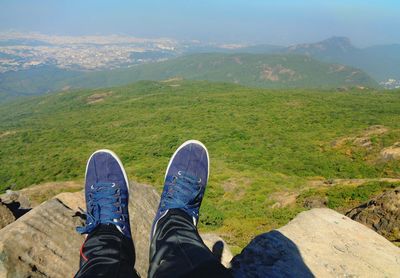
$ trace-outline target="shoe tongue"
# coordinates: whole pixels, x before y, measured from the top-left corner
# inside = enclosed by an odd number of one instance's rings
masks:
[[[180,177],[181,180],[178,185],[177,183],[176,186],[180,189],[178,189],[180,193],[180,197],[184,199],[185,203],[189,204],[189,203],[194,201],[197,197],[200,192],[200,188],[198,184],[190,182],[183,177]]]

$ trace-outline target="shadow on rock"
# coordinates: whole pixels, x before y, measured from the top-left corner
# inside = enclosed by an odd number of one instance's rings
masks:
[[[81,219],[82,221],[86,221],[87,217],[84,213],[77,211],[73,216],[73,217],[77,217]]]
[[[218,241],[216,242],[215,242],[212,248],[212,253],[217,257],[220,262],[222,262],[222,256],[224,249],[224,243],[222,241]]]
[[[19,218],[31,210],[31,208],[25,208],[21,207],[21,206],[20,202],[13,202],[15,201],[8,203],[3,203],[12,213],[17,220]]]
[[[232,265],[232,270],[235,277],[314,277],[314,276],[303,260],[298,247],[288,238],[278,231],[275,230],[270,232],[262,234],[254,238],[243,250],[240,254],[234,257],[231,263]]]

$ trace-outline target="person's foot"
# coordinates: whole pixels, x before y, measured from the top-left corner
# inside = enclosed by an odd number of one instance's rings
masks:
[[[208,180],[209,174],[209,157],[207,149],[201,142],[194,140],[189,140],[182,144],[175,152],[171,158],[166,171],[163,191],[161,197],[160,204],[153,223],[152,232],[152,236],[154,235],[158,221],[167,214],[168,210],[173,209],[180,209],[187,213],[193,220],[194,225],[197,225],[200,207]]]
[[[129,189],[129,185],[127,176],[122,164],[116,154],[108,150],[98,150],[91,155],[87,163],[85,183],[85,193],[87,213],[86,223],[84,227],[77,227],[77,231],[82,234],[88,234],[101,224],[110,225],[115,225],[118,230],[127,237],[131,238],[128,209]]]

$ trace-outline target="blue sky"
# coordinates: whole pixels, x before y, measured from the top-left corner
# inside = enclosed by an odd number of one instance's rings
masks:
[[[357,0],[277,0],[273,1],[261,0],[154,0],[135,1],[131,0],[0,0],[0,31],[14,30],[19,31],[34,31],[48,34],[71,35],[98,34],[124,34],[142,37],[170,37],[178,39],[194,39],[218,42],[238,42],[280,44],[285,45],[302,42],[314,42],[334,35],[350,37],[357,46],[391,43],[400,43],[400,1],[396,0],[365,1]]]

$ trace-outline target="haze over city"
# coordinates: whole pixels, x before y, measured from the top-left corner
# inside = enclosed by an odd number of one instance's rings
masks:
[[[375,1],[347,0],[331,1],[301,0],[266,1],[256,0],[187,1],[179,0],[166,1],[156,0],[147,1],[63,0],[27,0],[1,0],[0,5],[0,31],[35,32],[51,35],[101,35],[120,34],[138,37],[153,38],[166,37],[181,40],[197,40],[221,43],[241,43],[256,44],[263,43],[283,45],[318,41],[333,36],[345,36],[351,38],[356,46],[362,47],[380,44],[400,43],[400,32],[398,32],[400,3],[393,0]]]

